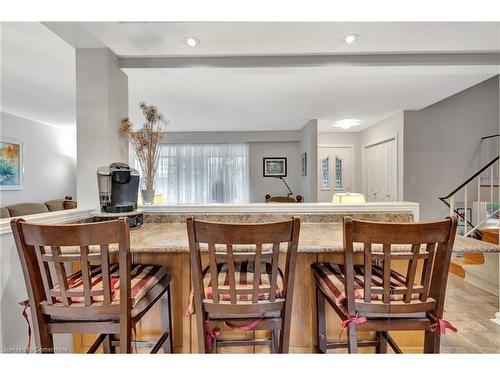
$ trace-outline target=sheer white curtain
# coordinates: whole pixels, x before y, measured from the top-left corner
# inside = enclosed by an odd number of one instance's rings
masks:
[[[163,194],[164,204],[193,204],[216,203],[247,203],[249,199],[249,145],[244,143],[225,143],[223,144],[160,144],[159,162],[155,179],[155,194]]]

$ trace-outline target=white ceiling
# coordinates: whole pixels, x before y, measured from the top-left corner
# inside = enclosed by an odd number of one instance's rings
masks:
[[[500,23],[453,22],[349,22],[270,22],[162,22],[47,22],[46,25],[76,48],[108,47],[120,56],[125,56],[254,55],[366,53],[437,52],[461,52],[494,51],[500,50]],[[358,42],[348,45],[341,42],[341,36],[354,31],[360,35]],[[187,47],[183,41],[186,36],[194,36],[202,42],[195,48]]]
[[[75,96],[75,49],[40,23],[11,23],[1,22],[1,110],[7,112],[41,122],[59,126],[74,127],[76,123]]]
[[[361,126],[351,129],[358,131],[404,109],[420,109],[484,80],[498,73],[498,67],[456,67],[345,67],[311,68],[223,68],[137,69],[124,69],[129,77],[129,112],[132,122],[137,125],[142,125],[142,116],[137,104],[142,100],[157,105],[170,121],[169,129],[177,131],[203,131],[290,130],[300,129],[310,118],[320,119],[320,131],[339,131],[331,126],[333,122],[345,118],[356,118],[362,120]]]
[[[500,51],[499,23],[259,23],[45,23],[62,38],[39,23],[2,23],[2,110],[56,125],[75,126],[75,48],[106,47],[123,56],[294,54],[394,52],[447,52]],[[342,118],[360,118],[363,124],[355,132],[403,109],[419,109],[482,81],[498,73],[498,67],[451,66],[407,67],[338,67],[317,68],[189,68],[167,69],[124,69],[129,77],[130,118],[138,125],[143,121],[137,105],[142,100],[155,105],[170,119],[169,129],[178,131],[255,130],[285,130],[298,129],[310,118],[318,118],[323,130],[333,130],[331,123]],[[340,36],[351,31],[359,32],[359,42],[348,46],[340,42]],[[194,35],[201,40],[200,46],[191,50],[181,40],[188,35]]]

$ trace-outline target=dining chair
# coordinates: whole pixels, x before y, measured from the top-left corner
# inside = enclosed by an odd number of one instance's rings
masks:
[[[187,229],[189,241],[193,288],[194,309],[196,316],[199,353],[217,352],[217,347],[256,345],[270,345],[272,352],[287,353],[289,349],[289,342],[295,272],[300,225],[300,219],[295,217],[292,220],[261,224],[230,224],[199,221],[192,218],[187,218]],[[222,334],[226,331],[248,332],[248,331],[264,330],[271,331],[271,339],[223,339]],[[286,256],[284,273],[279,267],[279,254],[286,249]],[[201,252],[208,249],[208,266],[203,270]]]
[[[156,354],[162,346],[166,352],[172,352],[172,339],[170,295],[170,285],[171,277],[166,268],[155,265],[132,264],[131,260],[128,219],[122,218],[117,220],[90,224],[40,225],[29,223],[20,218],[10,221],[23,272],[28,295],[28,303],[31,313],[36,352],[49,353],[54,352],[53,334],[95,333],[100,335],[87,352],[94,353],[102,343],[104,353],[114,353],[116,343],[122,353],[131,353],[132,337],[136,324],[166,292],[167,301],[168,327],[151,351]],[[79,265],[80,270],[70,275],[67,269],[67,263],[75,263]],[[118,263],[112,261],[118,257]]]
[[[327,349],[348,348],[349,353],[356,353],[361,346],[375,346],[378,353],[386,352],[388,343],[397,354],[402,351],[388,331],[425,331],[424,353],[440,353],[440,335],[445,333],[447,329],[456,330],[451,324],[443,319],[444,304],[448,274],[457,225],[456,218],[447,218],[443,221],[426,223],[386,223],[357,221],[345,216],[343,225],[344,245],[344,255],[343,264],[319,262],[313,264],[312,268],[316,283],[317,311],[317,342],[319,353],[326,353]],[[326,322],[325,309],[327,301],[342,321],[342,330],[347,330],[347,341],[328,341],[326,334]],[[374,340],[357,341],[357,331],[373,331],[377,333]],[[406,273],[395,270],[395,261],[406,266]],[[356,254],[360,254],[363,260],[357,265],[354,261]]]
[[[295,197],[291,196],[271,196],[270,194],[266,194],[265,198],[265,202],[268,203],[299,203],[303,202],[303,197],[300,195],[296,195]]]

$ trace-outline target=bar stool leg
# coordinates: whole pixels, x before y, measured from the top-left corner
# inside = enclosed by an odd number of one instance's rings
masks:
[[[377,331],[376,337],[378,342],[376,348],[376,353],[387,353],[387,340],[385,339],[384,332],[382,331]]]
[[[130,320],[122,318],[121,317],[120,322],[119,345],[121,354],[125,353],[128,354],[132,352],[132,343],[131,345],[132,337],[132,328],[130,324]]]
[[[317,345],[319,353],[326,353],[327,351],[326,321],[325,308],[326,302],[325,298],[323,294],[317,286],[316,291],[317,323]]]
[[[38,323],[40,324],[40,330],[35,330],[35,343],[39,342],[40,343],[40,347],[39,348],[35,347],[35,350],[40,349],[42,354],[47,353],[54,353],[53,335],[48,333],[47,330],[47,325]]]
[[[103,352],[107,354],[115,354],[116,352],[115,348],[112,343],[114,335],[110,334],[108,334],[104,340],[103,343]]]
[[[163,330],[168,329],[168,337],[163,345],[164,353],[173,353],[173,344],[172,325],[172,321],[171,298],[171,290],[169,285],[165,294],[161,299],[162,307],[162,322]]]
[[[424,353],[432,353],[436,354],[440,353],[440,336],[438,332],[435,332],[425,331],[424,346]]]
[[[277,353],[279,346],[279,330],[273,330],[272,333],[272,340],[271,349],[272,353]]]
[[[348,327],[347,329],[348,341],[348,350],[349,354],[355,354],[358,352],[357,341],[357,328],[355,323],[351,322]]]
[[[283,327],[280,331],[279,339],[278,352],[278,353],[282,354],[286,354],[289,353],[289,341],[290,329],[285,327],[286,322],[283,322]]]
[[[203,322],[203,312],[196,311],[195,317],[196,321],[197,335],[198,349],[198,353],[200,354],[204,354],[209,353],[205,341],[205,334]]]

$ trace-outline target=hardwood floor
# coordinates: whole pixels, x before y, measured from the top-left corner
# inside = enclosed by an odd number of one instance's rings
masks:
[[[500,326],[490,320],[499,309],[499,301],[498,297],[473,286],[457,276],[450,274],[448,284],[448,288],[445,306],[445,319],[449,320],[454,326],[458,328],[458,333],[450,333],[442,337],[441,348],[441,353],[500,353]]]

